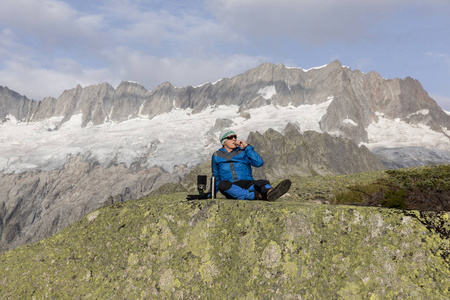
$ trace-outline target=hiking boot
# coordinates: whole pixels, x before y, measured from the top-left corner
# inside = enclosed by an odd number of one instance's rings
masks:
[[[256,191],[254,191],[254,200],[263,200],[263,196],[258,192]]]
[[[285,179],[276,186],[276,187],[269,190],[266,197],[268,201],[274,201],[279,198],[283,195],[289,190],[291,186],[291,182],[289,179]]]

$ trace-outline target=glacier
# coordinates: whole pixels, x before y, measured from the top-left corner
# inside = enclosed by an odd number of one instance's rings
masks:
[[[112,164],[124,163],[127,167],[137,162],[147,167],[161,166],[166,172],[171,172],[175,166],[183,164],[192,167],[204,162],[220,145],[218,139],[219,131],[211,133],[213,137],[208,138],[208,133],[214,126],[217,119],[228,119],[232,121],[232,129],[245,139],[251,131],[264,133],[269,127],[281,132],[288,123],[299,124],[302,130],[320,131],[319,121],[325,113],[331,101],[327,101],[319,105],[312,105],[279,107],[273,105],[247,110],[252,117],[247,119],[239,115],[239,106],[212,106],[202,112],[193,114],[191,109],[176,109],[149,119],[143,116],[121,122],[108,122],[95,126],[81,127],[82,120],[81,114],[73,116],[70,120],[60,125],[62,117],[55,117],[39,122],[19,122],[10,115],[7,122],[0,124],[0,171],[7,173],[18,173],[37,170],[47,171],[55,169],[61,169],[70,158],[81,155],[88,161],[97,162],[106,167]]]
[[[192,109],[176,109],[150,119],[144,116],[121,122],[106,122],[100,125],[82,127],[81,114],[73,116],[69,121],[61,124],[62,117],[55,117],[39,122],[20,122],[10,115],[0,126],[0,171],[10,174],[36,170],[47,171],[63,168],[65,163],[72,157],[81,156],[87,161],[100,163],[103,167],[123,163],[128,167],[135,163],[148,168],[158,166],[171,173],[176,165],[192,167],[205,162],[220,145],[217,137],[221,128],[214,129],[217,119],[227,119],[231,121],[231,129],[238,133],[239,138],[246,139],[250,132],[264,133],[269,127],[281,132],[288,123],[293,123],[302,132],[310,130],[321,132],[320,123],[334,97],[328,96],[326,102],[314,105],[286,106],[269,105],[246,110],[246,116],[240,114],[238,106],[213,106],[194,114]],[[448,128],[442,128],[442,132],[437,132],[422,124],[412,125],[399,120],[386,119],[382,114],[378,114],[378,121],[367,126],[368,143],[360,143],[376,153],[386,153],[386,149],[395,149],[411,147],[431,149],[439,153],[450,162],[450,132]],[[353,120],[348,119],[343,122],[355,125]]]

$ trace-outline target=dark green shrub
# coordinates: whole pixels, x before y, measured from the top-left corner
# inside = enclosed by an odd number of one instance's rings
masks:
[[[338,204],[362,204],[366,203],[369,197],[373,194],[379,193],[383,186],[376,184],[367,184],[363,185],[355,185],[347,186],[345,190],[341,192],[335,194],[335,198],[333,203]]]
[[[333,201],[337,204],[350,204],[361,203],[365,201],[361,192],[360,192],[352,190],[344,192],[340,192],[335,195],[335,201]]]
[[[390,190],[386,192],[384,198],[381,203],[382,206],[390,208],[405,209],[407,208],[407,204],[405,199],[407,194],[406,190],[402,189],[395,191]]]
[[[381,206],[391,208],[427,211],[450,211],[450,165],[437,165],[433,166],[429,166],[392,170],[388,170],[384,173],[388,176],[379,178],[371,183],[365,183],[348,186],[346,190],[335,195],[335,204],[357,204],[371,206]]]

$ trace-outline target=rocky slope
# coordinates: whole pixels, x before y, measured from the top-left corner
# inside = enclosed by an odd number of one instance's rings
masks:
[[[98,164],[90,164],[84,161],[82,157],[74,157],[66,164],[63,169],[46,172],[27,172],[23,174],[0,174],[0,252],[22,245],[40,240],[56,233],[70,224],[77,221],[87,213],[104,205],[139,198],[166,183],[179,181],[186,173],[188,169],[182,166],[178,167],[174,173],[168,173],[158,168],[141,168],[137,165],[129,169],[122,164],[104,168]]]
[[[1,299],[63,298],[68,295],[75,299],[224,299],[450,299],[450,264],[442,255],[442,247],[448,247],[448,240],[426,226],[422,215],[415,211],[407,212],[389,209],[311,204],[295,201],[289,195],[276,202],[215,200],[186,202],[182,193],[115,204],[90,213],[77,223],[57,235],[36,244],[28,245],[0,255],[0,295]],[[449,227],[449,215],[444,213],[439,221]]]

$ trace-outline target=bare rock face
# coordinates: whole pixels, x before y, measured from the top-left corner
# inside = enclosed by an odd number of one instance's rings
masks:
[[[74,89],[65,91],[58,99],[52,98],[47,98],[40,102],[38,107],[31,118],[32,121],[39,121],[56,116],[63,117],[62,122],[69,120],[73,115],[82,114],[82,125],[83,127],[89,124],[96,125],[102,124],[108,119],[111,108],[112,108],[115,91],[113,87],[106,83],[103,84],[84,88],[78,86]]]
[[[139,115],[144,115],[152,118],[158,115],[163,113],[170,112],[173,108],[177,107],[177,102],[180,102],[179,97],[176,92],[174,86],[167,82],[161,85],[155,90],[151,94],[147,100],[142,104],[142,108]]]
[[[139,117],[140,109],[143,103],[149,98],[150,92],[140,85],[136,83],[128,82],[122,82],[115,91],[114,96],[114,100],[112,109],[111,114],[111,119],[115,121],[124,121],[129,119]]]
[[[31,115],[38,105],[38,103],[34,101],[28,99],[24,96],[22,96],[15,92],[5,87],[0,86],[0,124],[5,121],[7,116],[10,115],[14,117],[18,120],[25,121],[29,120]]]
[[[144,169],[136,165],[128,169],[122,164],[104,168],[98,164],[90,164],[84,161],[82,157],[71,158],[62,170],[56,170],[48,172],[28,172],[19,175],[11,174],[0,174],[0,252],[25,244],[37,241],[56,233],[70,224],[78,220],[87,213],[104,205],[139,198],[165,183],[178,181],[186,174],[186,169],[182,166],[178,167],[173,174],[169,174],[158,168]]]
[[[254,174],[256,178],[267,178],[271,180],[292,176],[302,176],[336,174],[348,174],[372,171],[385,170],[381,160],[372,153],[364,146],[359,147],[351,140],[331,136],[328,134],[309,131],[302,134],[290,123],[284,131],[284,135],[274,130],[268,130],[264,134],[256,133],[250,134],[247,142],[255,147],[265,162],[263,167],[254,170]]]

